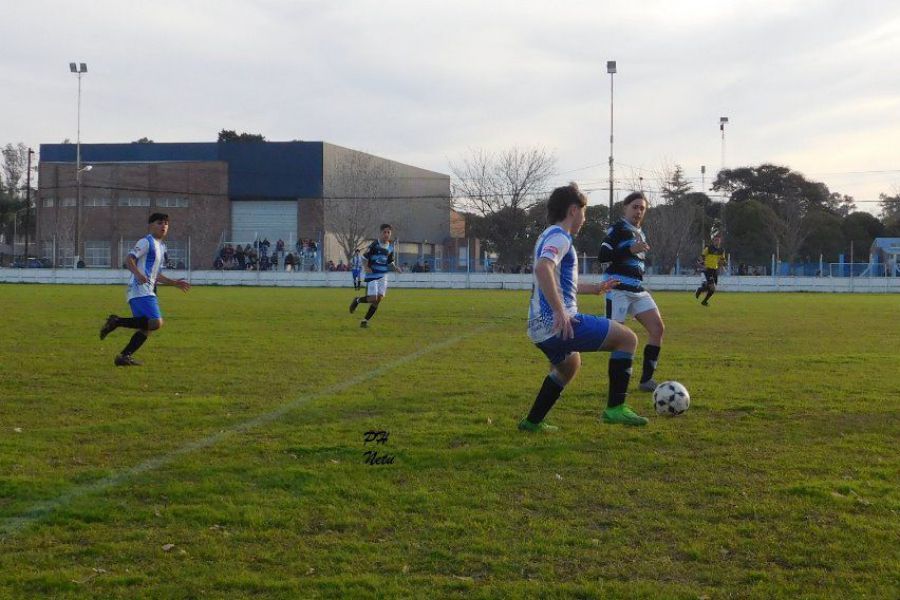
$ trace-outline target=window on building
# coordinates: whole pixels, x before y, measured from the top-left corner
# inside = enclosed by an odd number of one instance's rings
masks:
[[[84,199],[84,207],[107,207],[111,206],[111,199],[108,197],[90,197]]]
[[[110,245],[109,241],[85,241],[85,255],[84,259],[86,267],[103,267],[108,268],[111,266]]]
[[[189,206],[189,202],[187,198],[179,197],[165,197],[156,199],[156,206],[162,208],[186,208]]]
[[[54,198],[50,197],[51,198],[44,198],[42,202],[42,206],[45,208],[50,208],[54,207],[55,201],[54,203]]]
[[[76,205],[76,199],[73,197],[65,197],[61,199],[61,203],[60,206],[65,207],[75,207]]]
[[[150,197],[132,196],[124,196],[119,198],[118,205],[121,207],[150,207]]]
[[[187,259],[186,245],[184,241],[168,240],[166,243],[166,256],[167,260],[166,264],[166,268],[173,269],[186,269]]]

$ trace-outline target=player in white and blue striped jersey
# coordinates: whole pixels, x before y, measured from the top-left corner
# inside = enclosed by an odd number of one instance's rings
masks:
[[[137,366],[142,364],[133,358],[133,354],[142,346],[151,332],[159,329],[164,325],[156,294],[157,282],[175,286],[187,293],[191,286],[185,279],[173,280],[160,273],[166,250],[163,240],[168,233],[169,223],[168,215],[154,212],[149,218],[150,233],[137,242],[126,258],[126,266],[132,274],[127,290],[127,298],[133,314],[130,319],[111,314],[100,331],[101,340],[118,327],[132,328],[137,330],[121,353],[117,355],[114,362],[115,366]]]
[[[619,285],[616,279],[608,279],[600,283],[578,283],[578,260],[572,239],[584,225],[587,199],[575,183],[554,190],[547,203],[548,227],[537,240],[534,253],[534,283],[529,310],[528,336],[549,359],[551,367],[529,413],[518,425],[520,430],[533,432],[555,430],[544,419],[566,386],[576,376],[581,364],[580,352],[611,351],[608,370],[610,382],[606,409],[601,414],[603,422],[644,426],[649,420],[634,413],[625,403],[637,338],[627,327],[603,317],[579,313],[576,298],[577,293],[602,294]]]
[[[360,323],[360,327],[366,328],[370,320],[374,315],[385,295],[387,290],[387,273],[392,269],[399,273],[403,270],[395,264],[394,246],[391,241],[392,228],[390,224],[381,224],[380,229],[380,239],[372,242],[363,255],[368,269],[365,275],[367,290],[366,295],[354,298],[349,308],[350,313],[354,312],[360,303],[370,303],[369,308],[365,317]]]

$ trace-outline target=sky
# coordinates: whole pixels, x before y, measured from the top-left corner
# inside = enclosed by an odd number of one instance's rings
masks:
[[[147,137],[157,142],[213,142],[222,128],[261,134],[271,141],[326,141],[446,174],[472,152],[541,147],[556,155],[558,173],[551,186],[573,180],[591,192],[591,202],[607,202],[611,85],[605,62],[617,60],[613,101],[617,190],[634,187],[641,176],[646,189],[658,188],[661,173],[679,164],[696,189],[701,189],[700,165],[706,165],[706,186],[723,163],[719,118],[726,115],[724,166],[735,167],[771,162],[790,167],[838,192],[855,196],[858,208],[877,213],[879,193],[900,194],[900,3],[895,0],[544,1],[392,0],[185,0],[64,2],[0,0],[0,78],[6,85],[0,97],[0,144],[22,142],[31,147],[77,138],[77,77],[69,72],[68,62],[86,62],[89,70],[82,80],[81,143],[124,143]]]

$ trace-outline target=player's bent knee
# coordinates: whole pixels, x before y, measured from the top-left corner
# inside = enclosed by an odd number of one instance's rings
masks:
[[[148,322],[147,329],[150,331],[154,331],[160,329],[163,325],[163,318],[157,319],[150,319]]]

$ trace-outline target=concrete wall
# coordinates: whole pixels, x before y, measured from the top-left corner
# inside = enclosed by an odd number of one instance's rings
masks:
[[[725,292],[814,292],[837,293],[900,293],[900,278],[867,278],[733,277],[720,277],[719,290]],[[169,278],[188,278],[193,285],[300,287],[351,287],[351,274],[347,272],[305,272],[299,273],[235,271],[165,271]],[[531,274],[441,273],[391,274],[390,287],[395,288],[430,288],[531,290],[533,278]],[[0,268],[0,282],[13,283],[104,284],[126,285],[130,275],[128,271],[121,269],[22,269]],[[654,291],[693,291],[700,281],[697,276],[652,276],[647,279],[648,288]],[[599,276],[582,276],[581,281],[598,281]]]
[[[395,238],[406,243],[444,244],[450,236],[450,176],[414,167],[361,152],[326,143],[323,152],[324,219],[326,226],[325,261],[332,260],[336,263],[345,258],[335,235],[338,230],[346,229],[351,221],[358,220],[362,225],[363,239],[376,239],[380,223],[390,223],[394,228]]]

